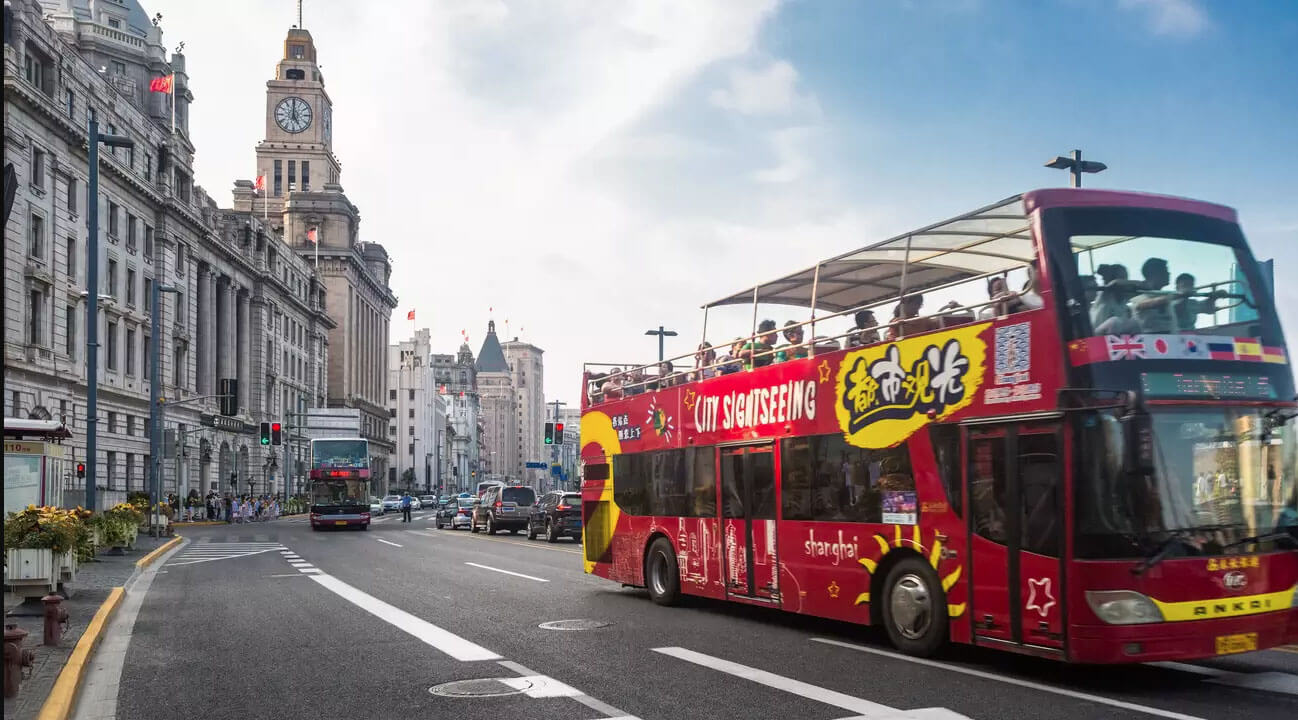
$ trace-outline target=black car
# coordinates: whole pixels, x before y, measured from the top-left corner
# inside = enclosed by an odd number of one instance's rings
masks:
[[[477,533],[481,528],[491,535],[500,530],[509,530],[512,534],[526,528],[532,507],[535,503],[536,495],[532,489],[524,486],[495,486],[485,489],[480,503],[474,510],[471,532]]]
[[[552,491],[543,496],[530,513],[528,527],[528,539],[535,539],[538,534],[544,534],[548,542],[556,542],[560,537],[568,536],[580,541],[582,532],[581,495],[575,492]]]

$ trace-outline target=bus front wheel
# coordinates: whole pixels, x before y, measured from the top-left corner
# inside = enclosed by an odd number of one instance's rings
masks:
[[[917,557],[908,557],[895,564],[887,576],[882,599],[882,619],[891,643],[898,649],[910,655],[925,657],[933,654],[945,643],[948,633],[948,619],[945,595],[937,575],[930,565]]]
[[[645,561],[645,582],[649,592],[649,597],[654,603],[665,606],[675,605],[679,602],[681,593],[679,572],[675,554],[670,541],[660,537],[651,545]]]

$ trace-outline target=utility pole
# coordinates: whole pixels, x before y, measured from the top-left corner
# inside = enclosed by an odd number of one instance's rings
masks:
[[[149,361],[150,365],[150,452],[152,505],[156,507],[162,498],[162,447],[164,408],[165,398],[161,397],[162,379],[160,375],[160,356],[162,320],[161,293],[178,293],[177,288],[163,283],[161,273],[163,265],[160,261],[156,266],[160,271],[151,286],[150,315],[151,341],[149,345],[150,355]],[[150,524],[158,535],[157,510],[151,510]],[[179,494],[179,477],[177,477],[177,489]]]
[[[674,337],[678,335],[677,331],[665,330],[661,324],[657,330],[647,330],[644,335],[652,336],[654,335],[658,336],[658,362],[661,363],[664,359],[664,338],[668,336]]]

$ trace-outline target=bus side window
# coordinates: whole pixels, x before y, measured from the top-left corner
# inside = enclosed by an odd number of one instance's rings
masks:
[[[1056,556],[1060,555],[1058,524],[1059,517],[1058,488],[1061,472],[1058,453],[1058,442],[1055,434],[1020,434],[1018,443],[1019,461],[1019,475],[1022,491],[1021,543],[1024,550],[1045,555]]]
[[[687,499],[685,486],[686,478],[683,465],[684,455],[683,450],[667,450],[648,453],[652,469],[651,482],[647,495],[647,500],[650,507],[650,514],[660,516],[678,517],[686,514]]]
[[[954,513],[959,517],[963,514],[959,455],[960,447],[960,434],[958,426],[934,424],[928,427],[939,478],[945,490],[948,503]]]
[[[614,500],[621,511],[631,515],[648,515],[646,492],[648,469],[645,454],[621,454],[612,457],[614,490]]]
[[[691,447],[684,450],[686,463],[688,502],[686,516],[715,518],[717,511],[715,475],[715,450],[711,447]]]
[[[969,439],[971,452],[969,469],[971,510],[975,533],[997,543],[1006,544],[1008,540],[1006,525],[1006,465],[1004,437],[984,437]]]

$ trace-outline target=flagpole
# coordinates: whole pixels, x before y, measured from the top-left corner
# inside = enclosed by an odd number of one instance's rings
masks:
[[[170,85],[171,95],[171,133],[174,137],[175,132],[176,122],[175,84],[174,71],[173,71],[169,85]]]

